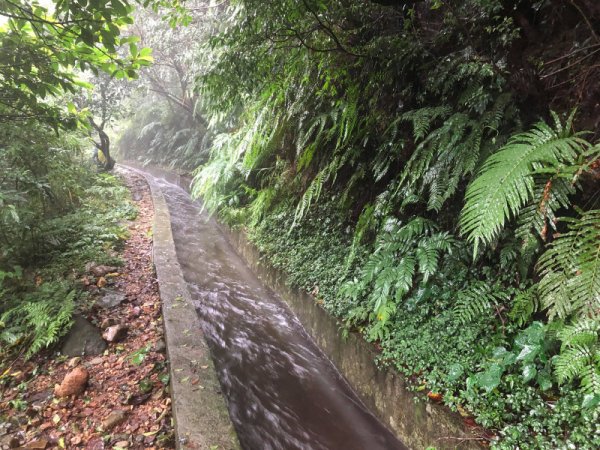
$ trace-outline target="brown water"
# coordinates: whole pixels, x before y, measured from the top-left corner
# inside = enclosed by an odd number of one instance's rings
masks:
[[[199,204],[192,201],[186,191],[162,178],[154,171],[154,177],[149,180],[163,192],[169,208],[177,255],[207,338],[230,413],[243,448],[253,450],[271,449],[275,450],[310,449],[353,450],[407,449],[364,405],[346,381],[308,335],[285,303],[264,285],[235,252],[212,219],[202,212]]]

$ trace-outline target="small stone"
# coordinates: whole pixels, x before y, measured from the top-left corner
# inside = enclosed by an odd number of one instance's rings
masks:
[[[85,446],[85,450],[104,450],[105,448],[104,442],[102,438],[103,437],[91,437],[87,442]]]
[[[127,441],[120,441],[115,444],[116,447],[124,448],[128,448],[129,446],[129,442]]]
[[[111,266],[99,265],[94,267],[93,266],[90,270],[90,271],[94,276],[99,277],[103,277],[109,273],[115,272],[119,269],[117,267]]]
[[[55,387],[55,395],[59,397],[81,394],[84,390],[89,377],[88,371],[82,367],[77,367],[66,375],[61,384]]]
[[[26,376],[26,372],[22,371],[19,371],[13,374],[13,380],[18,383],[19,383],[25,380]]]
[[[102,357],[96,357],[89,361],[89,364],[92,365],[98,365],[103,363],[104,362],[104,358]]]
[[[119,410],[114,411],[108,416],[103,420],[101,425],[103,430],[107,431],[124,422],[126,418],[126,414],[125,411]]]
[[[52,395],[52,391],[51,389],[47,389],[47,390],[40,391],[35,393],[30,396],[29,396],[28,400],[31,404],[35,406],[35,404],[39,402],[42,403],[49,399]]]
[[[81,360],[81,357],[77,356],[72,358],[67,362],[68,367],[73,368],[80,364]]]
[[[36,427],[40,425],[41,423],[41,419],[37,417],[33,417],[30,421],[29,423],[32,427]],[[38,414],[36,413],[38,412],[34,411],[33,410],[34,414]]]
[[[136,443],[140,444],[144,442],[145,435],[136,435],[134,439]]]
[[[166,345],[164,340],[163,339],[159,339],[159,340],[155,342],[154,347],[154,351],[159,353],[163,353],[166,349]]]
[[[118,342],[125,338],[128,329],[125,325],[119,324],[110,327],[106,329],[102,336],[106,341],[111,343]]]
[[[164,391],[163,388],[152,393],[152,397],[151,395],[152,400],[160,400],[163,396]]]
[[[104,289],[103,294],[100,298],[96,300],[96,304],[101,307],[106,309],[115,307],[122,303],[126,300],[126,295],[120,292],[110,289]]]

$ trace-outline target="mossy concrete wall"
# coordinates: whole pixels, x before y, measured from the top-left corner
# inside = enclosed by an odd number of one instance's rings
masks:
[[[447,449],[475,449],[482,448],[478,439],[465,425],[459,415],[451,412],[447,407],[429,402],[424,396],[420,396],[408,390],[404,378],[393,370],[383,370],[377,367],[375,361],[376,355],[373,346],[356,333],[343,338],[341,324],[321,307],[316,302],[314,298],[306,293],[297,289],[290,288],[284,273],[269,266],[254,245],[249,242],[244,232],[239,230],[234,230],[222,225],[221,228],[233,246],[265,284],[281,296],[295,313],[306,330],[354,388],[368,408],[393,431],[404,444],[413,449],[425,449],[432,446],[438,450]]]

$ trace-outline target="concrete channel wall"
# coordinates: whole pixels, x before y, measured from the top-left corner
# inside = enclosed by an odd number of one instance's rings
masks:
[[[240,448],[236,433],[230,420],[226,402],[221,393],[220,386],[207,343],[204,338],[199,319],[193,305],[177,259],[171,228],[170,216],[168,208],[162,193],[147,179],[151,189],[155,212],[153,232],[153,260],[156,270],[163,313],[167,351],[169,362],[173,412],[175,424],[176,444],[178,449],[223,450],[236,450]]]
[[[406,446],[412,449],[425,449],[432,447],[438,450],[447,449],[477,449],[482,448],[475,436],[467,429],[459,415],[451,412],[447,407],[429,402],[408,390],[403,377],[393,370],[382,370],[376,366],[374,347],[358,335],[352,334],[343,339],[340,323],[315,302],[313,297],[301,290],[290,288],[284,273],[267,265],[256,247],[249,242],[244,232],[221,225],[222,232],[226,235],[230,243],[266,285],[274,291],[289,305],[309,334],[354,388],[368,408],[396,434]]]

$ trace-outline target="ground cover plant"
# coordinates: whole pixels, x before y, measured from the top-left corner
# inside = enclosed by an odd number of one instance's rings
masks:
[[[107,264],[119,263],[115,251],[126,236],[122,223],[135,216],[135,211],[127,199],[127,193],[114,176],[97,173],[89,160],[89,155],[83,156],[79,140],[72,136],[71,148],[65,148],[65,138],[58,138],[34,124],[29,129],[31,134],[24,134],[19,128],[19,135],[10,136],[11,148],[2,154],[0,163],[11,176],[6,176],[2,183],[3,216],[0,228],[3,241],[0,263],[1,271],[0,338],[5,358],[11,353],[23,353],[28,357],[55,343],[68,331],[74,311],[85,307],[85,296],[76,278],[78,274],[83,273],[85,264],[91,261]],[[44,148],[51,142],[49,151],[32,151],[31,144]]]
[[[150,48],[138,48],[139,37],[126,30],[133,22],[134,3],[123,1],[81,3],[68,1],[41,3],[21,0],[0,2],[0,174],[0,249],[1,339],[4,344],[22,344],[28,356],[56,341],[68,326],[76,295],[71,290],[71,282],[65,281],[67,269],[76,271],[93,257],[99,257],[123,237],[117,223],[132,213],[122,202],[124,193],[115,183],[94,173],[89,163],[92,145],[101,150],[104,169],[113,167],[108,136],[104,129],[118,115],[117,99],[122,98],[125,84],[114,81],[136,78],[140,69],[152,61]],[[177,2],[144,2],[144,6],[161,11],[172,24],[185,20],[186,14]],[[32,287],[31,272],[39,273]]]

